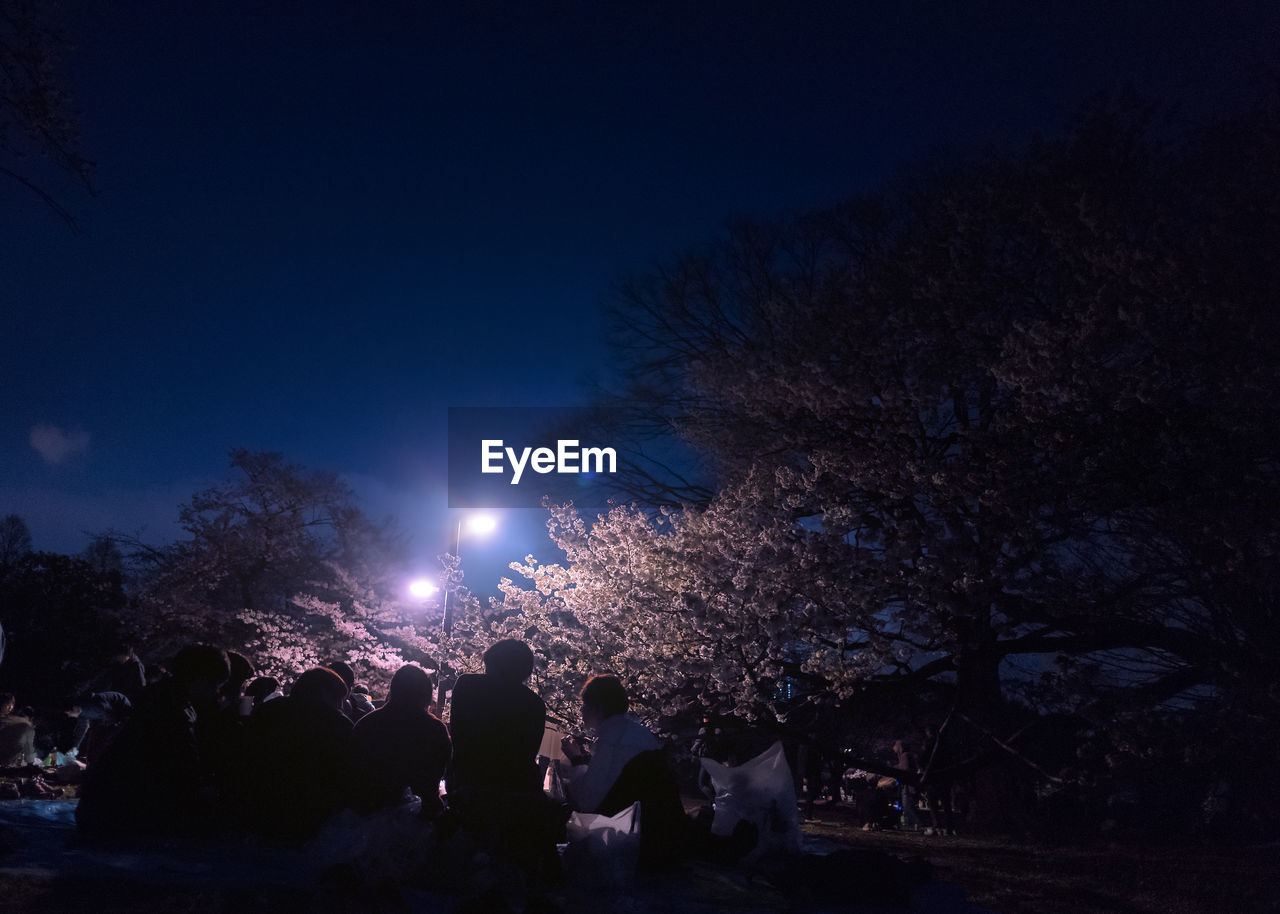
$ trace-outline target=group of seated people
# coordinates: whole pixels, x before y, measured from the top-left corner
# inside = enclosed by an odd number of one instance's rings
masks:
[[[233,671],[226,651],[206,645],[186,646],[171,662],[168,676],[141,692],[129,718],[86,769],[76,814],[79,831],[94,836],[250,833],[295,842],[317,834],[326,821],[345,808],[365,815],[420,799],[420,818],[481,834],[530,873],[549,865],[571,809],[612,814],[639,800],[644,806],[644,830],[654,836],[649,846],[669,848],[684,816],[677,789],[654,736],[627,711],[627,692],[615,676],[594,676],[582,691],[584,724],[596,733],[593,758],[578,739],[563,741],[564,754],[574,763],[564,778],[568,804],[553,801],[542,789],[546,760],[538,761],[546,724],[546,703],[525,684],[533,669],[533,653],[522,640],[496,642],[484,655],[485,673],[459,676],[452,693],[449,728],[431,713],[434,681],[424,669],[407,664],[393,675],[385,702],[374,708],[366,693],[353,692],[350,669],[318,667],[302,673],[284,697],[274,683],[257,680],[243,688],[252,668]]]

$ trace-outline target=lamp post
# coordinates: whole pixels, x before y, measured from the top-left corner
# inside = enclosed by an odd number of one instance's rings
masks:
[[[465,523],[469,532],[481,535],[491,532],[496,526],[496,520],[489,514],[475,514],[459,518],[455,531],[455,537],[452,555],[460,561],[460,543],[462,530]],[[439,679],[437,685],[437,705],[439,713],[443,714],[446,693],[451,687],[451,671],[442,656],[439,666]],[[442,634],[447,637],[451,633],[453,608],[451,598],[454,588],[445,581],[444,608],[442,623]]]
[[[451,554],[460,560],[460,542],[462,529],[465,522],[469,532],[481,535],[491,532],[496,528],[496,521],[491,515],[483,514],[475,514],[459,518],[455,531],[454,547]],[[450,599],[451,594],[454,588],[446,586],[445,592],[442,628],[445,635],[451,634],[452,625],[452,605]]]

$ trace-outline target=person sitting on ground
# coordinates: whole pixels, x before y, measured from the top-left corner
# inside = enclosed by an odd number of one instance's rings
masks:
[[[518,866],[528,886],[535,887],[559,874],[555,844],[562,838],[569,811],[546,796],[536,759],[545,731],[546,707],[542,699],[523,684],[533,672],[533,653],[525,642],[509,638],[494,644],[484,653],[485,673],[461,675],[454,688],[451,705],[450,731],[453,739],[453,758],[447,774],[448,802],[465,829],[487,836],[492,851]]]
[[[391,679],[386,705],[364,715],[352,730],[359,772],[357,800],[357,811],[368,812],[404,803],[409,791],[421,798],[421,817],[434,819],[444,810],[439,795],[439,785],[451,755],[451,741],[445,725],[428,710],[433,700],[432,682],[428,673],[416,666],[407,665],[400,668]]]
[[[14,693],[6,692],[0,694],[0,767],[24,767],[38,760],[34,744],[35,736],[35,727],[30,719],[15,712],[16,700]]]
[[[243,767],[233,800],[244,823],[259,834],[290,841],[304,840],[316,834],[327,819],[347,806],[356,770],[351,722],[340,712],[348,690],[339,675],[328,668],[313,668],[300,675],[287,697],[263,704],[249,719],[244,737]]]
[[[600,806],[627,764],[641,753],[661,749],[658,740],[635,716],[628,713],[629,699],[621,681],[613,675],[598,675],[590,678],[580,693],[583,724],[587,730],[595,733],[594,752],[588,753],[583,740],[564,737],[560,747],[574,767],[566,774],[566,789],[570,804],[576,811],[593,813],[600,811]]]
[[[566,795],[573,810],[613,816],[639,801],[640,805],[642,866],[668,862],[679,855],[690,833],[676,781],[655,736],[635,716],[629,713],[629,698],[619,678],[611,675],[597,675],[588,680],[581,693],[583,724],[596,735],[591,754],[586,751],[583,741],[566,737],[560,746],[573,766],[565,775]]]
[[[195,730],[202,766],[215,792],[223,801],[238,791],[241,768],[246,749],[245,725],[252,708],[252,699],[244,697],[243,685],[256,670],[253,664],[244,654],[232,649],[226,649],[230,673],[218,691],[218,706],[209,713],[200,715]],[[223,802],[219,807],[225,812],[228,806]],[[228,825],[236,825],[234,818]]]
[[[100,758],[94,759],[85,774],[76,811],[77,826],[82,833],[97,836],[145,834],[206,833],[210,830],[216,801],[200,758],[194,727],[201,714],[211,714],[217,710],[218,690],[230,672],[225,651],[211,645],[190,645],[182,649],[169,665],[173,675],[146,689],[139,698],[132,715]]]
[[[485,674],[467,674],[459,677],[452,693],[450,727],[454,750],[447,781],[450,797],[466,798],[466,794],[519,792],[530,793],[541,792],[541,780],[536,759],[545,729],[546,707],[541,698],[523,684],[533,671],[533,653],[523,641],[510,639],[496,642],[484,653]]]

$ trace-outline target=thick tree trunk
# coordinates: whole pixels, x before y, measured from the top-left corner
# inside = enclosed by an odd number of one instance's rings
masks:
[[[955,709],[951,726],[956,729],[951,738],[956,741],[951,754],[953,758],[975,761],[971,776],[965,779],[970,802],[968,826],[984,831],[1017,832],[1023,829],[1029,814],[1026,770],[1022,764],[1000,749],[993,737],[1002,738],[1006,735],[1007,713],[1001,687],[1000,668],[1002,656],[994,650],[995,636],[984,624],[979,632],[971,632],[968,649],[958,653]]]

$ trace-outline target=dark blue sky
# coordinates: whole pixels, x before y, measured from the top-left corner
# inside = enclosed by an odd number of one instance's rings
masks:
[[[768,216],[830,203],[924,159],[1055,132],[1091,92],[1128,85],[1199,115],[1235,105],[1257,65],[1275,65],[1280,17],[1274,2],[1188,3],[426,2],[116,3],[83,0],[65,3],[62,22],[74,43],[66,74],[100,192],[93,199],[49,181],[84,227],[78,236],[14,184],[0,185],[0,390],[0,511],[24,516],[40,549],[79,551],[88,532],[113,527],[167,539],[180,500],[225,474],[229,448],[280,450],[292,461],[345,474],[374,515],[396,513],[426,560],[443,549],[453,525],[444,510],[445,415],[447,407],[585,404],[609,371],[600,305],[611,280],[715,235],[731,215]],[[474,552],[469,582],[482,591],[506,560],[543,552],[535,511]]]

